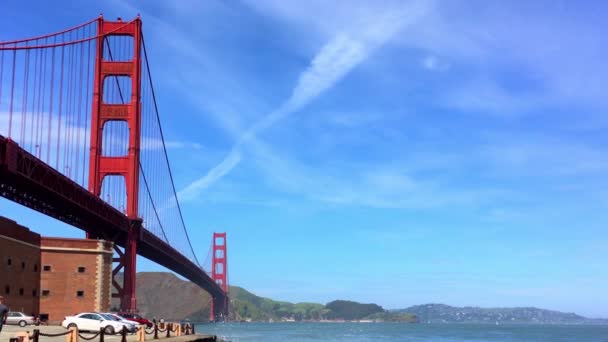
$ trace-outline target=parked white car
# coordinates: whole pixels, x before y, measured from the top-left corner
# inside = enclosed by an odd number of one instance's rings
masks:
[[[66,328],[76,327],[78,330],[97,332],[103,328],[106,333],[111,334],[119,332],[124,328],[131,332],[135,331],[135,326],[131,324],[123,323],[119,321],[115,320],[111,317],[96,313],[82,313],[77,315],[65,317],[64,321],[62,322],[62,326]]]
[[[24,313],[20,312],[8,312],[6,322],[6,324],[11,324],[18,325],[24,328],[27,324],[28,325],[34,324],[35,318],[32,316],[25,315]]]
[[[121,316],[117,314],[111,313],[101,313],[99,314],[105,318],[109,318],[122,323],[126,324],[130,326],[133,326],[133,329],[128,328],[129,333],[130,332],[135,332],[137,324],[136,322],[130,321]]]

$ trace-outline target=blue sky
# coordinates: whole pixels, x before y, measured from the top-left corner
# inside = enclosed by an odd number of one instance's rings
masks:
[[[317,1],[295,2],[270,0],[218,1],[118,1],[90,2],[4,1],[0,40],[49,33],[87,20],[103,12],[106,18],[141,16],[171,161],[186,221],[200,259],[207,255],[212,231],[228,232],[230,281],[255,293],[281,300],[326,302],[337,298],[379,303],[389,309],[430,302],[484,306],[536,306],[608,318],[608,274],[605,267],[608,257],[608,166],[606,129],[608,125],[606,18],[608,9],[603,2],[527,1],[496,2],[478,1]],[[8,216],[45,235],[82,236],[82,232],[0,199],[0,215]],[[138,270],[160,270],[158,266],[143,260]]]

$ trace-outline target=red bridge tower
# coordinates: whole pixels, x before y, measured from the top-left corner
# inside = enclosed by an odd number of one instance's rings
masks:
[[[216,282],[221,287],[225,294],[222,298],[214,297],[212,299],[210,311],[210,321],[223,320],[227,320],[228,316],[228,287],[227,264],[227,256],[226,233],[213,233],[212,250],[212,280]]]
[[[91,135],[89,169],[89,191],[100,197],[104,176],[123,176],[126,187],[126,214],[131,221],[131,225],[124,242],[124,253],[115,248],[120,257],[113,260],[118,262],[118,266],[113,270],[113,277],[124,267],[124,279],[122,288],[113,278],[112,282],[118,292],[111,296],[121,298],[121,310],[128,311],[136,311],[135,287],[137,246],[140,238],[142,220],[138,216],[138,201],[139,179],[141,124],[141,26],[140,18],[128,23],[119,20],[115,22],[106,21],[100,16],[97,24],[98,36],[97,40],[91,130]],[[127,122],[129,132],[128,141],[128,153],[123,156],[114,156],[104,155],[102,149],[103,143],[102,139],[104,126],[111,121]],[[104,103],[104,79],[116,76],[129,77],[131,82],[131,99],[125,99],[125,104],[112,104]],[[129,36],[133,38],[133,60],[121,61],[113,61],[104,59],[104,44],[108,38],[114,36]]]

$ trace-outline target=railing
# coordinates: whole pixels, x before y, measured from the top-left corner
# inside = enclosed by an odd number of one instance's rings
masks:
[[[99,342],[104,342],[106,336],[121,336],[121,342],[127,342],[128,331],[125,326],[123,329],[117,332],[108,332],[105,328],[101,328],[99,332],[95,333],[89,333],[83,334],[76,328],[69,328],[66,332],[51,334],[42,332],[38,329],[34,329],[31,335],[27,332],[17,332],[14,337],[10,338],[8,342],[40,342],[41,337],[57,337],[66,336],[66,342],[79,342],[79,338],[88,341],[96,340]],[[192,335],[196,334],[194,325],[189,323],[184,324],[176,323],[158,323],[149,329],[144,326],[140,326],[135,332],[137,342],[143,342],[147,340],[147,336],[152,336],[152,340]],[[217,341],[214,335],[209,341]]]

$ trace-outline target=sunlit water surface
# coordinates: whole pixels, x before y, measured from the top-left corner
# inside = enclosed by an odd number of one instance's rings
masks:
[[[198,332],[217,335],[227,341],[239,342],[260,341],[274,342],[285,341],[351,341],[355,342],[368,341],[483,341],[594,341],[608,342],[608,326],[578,325],[488,325],[466,324],[414,324],[392,323],[230,323],[220,324],[202,324],[197,326]]]

